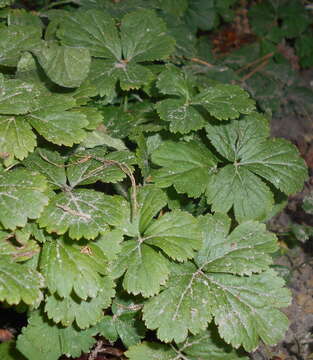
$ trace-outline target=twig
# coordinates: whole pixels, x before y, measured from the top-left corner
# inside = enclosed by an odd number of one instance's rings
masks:
[[[268,63],[268,60],[266,60],[260,64],[256,67],[250,72],[244,76],[240,79],[240,82],[243,82],[247,80],[251,77],[257,72],[264,68]]]
[[[262,61],[267,60],[273,56],[275,54],[272,52],[270,53],[269,53],[260,58],[257,59],[247,64],[235,71],[237,74],[243,71],[244,70],[248,69],[248,68],[257,64],[260,62],[264,62]]]
[[[210,68],[213,68],[215,65],[209,63],[203,60],[193,57],[194,58],[189,58],[189,60],[195,62],[206,66]]]

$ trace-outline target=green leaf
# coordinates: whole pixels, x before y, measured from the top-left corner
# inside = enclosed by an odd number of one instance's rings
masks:
[[[87,239],[94,239],[99,233],[107,231],[111,223],[113,226],[116,222],[116,212],[115,207],[119,205],[119,198],[107,195],[97,191],[89,189],[79,189],[71,191],[67,191],[56,194],[50,201],[48,205],[44,210],[38,222],[41,227],[45,227],[49,233],[63,234],[68,231],[71,239],[79,239],[83,237]]]
[[[173,132],[187,133],[193,130],[201,129],[206,123],[203,117],[197,109],[192,106],[192,99],[194,94],[193,85],[184,72],[173,66],[169,66],[158,77],[157,85],[160,91],[165,94],[174,95],[180,97],[177,99],[169,99],[163,100],[157,103],[156,108],[161,119],[166,121],[170,121],[170,130]]]
[[[129,172],[133,172],[132,164],[136,162],[133,154],[128,151],[116,151],[108,153],[104,147],[98,147],[97,148],[84,151],[85,152],[74,154],[69,160],[69,165],[67,169],[67,173],[69,181],[72,187],[79,185],[91,184],[100,181],[107,183],[115,183],[122,180],[127,176],[125,172],[128,168]]]
[[[88,250],[88,248],[76,246],[72,243],[61,238],[47,240],[43,247],[40,263],[40,268],[45,279],[49,290],[53,295],[56,291],[62,297],[69,297],[73,290],[77,296],[85,301],[88,297],[95,298],[103,286],[102,279],[100,275],[106,273],[106,258],[102,253],[102,265],[97,256],[100,255]]]
[[[130,240],[123,243],[121,251],[113,269],[114,277],[120,277],[125,273],[123,281],[123,287],[130,293],[136,295],[140,293],[146,297],[152,296],[160,291],[160,285],[164,285],[169,275],[169,260],[159,251],[160,249],[173,260],[184,261],[194,256],[194,250],[200,248],[201,244],[201,235],[197,220],[190,214],[178,211],[167,213],[156,220],[152,218],[166,205],[166,197],[161,191],[152,186],[147,186],[140,189],[138,199],[139,208],[138,213],[130,227],[129,235],[134,237],[134,240]],[[145,270],[149,267],[149,271]]]
[[[64,160],[58,152],[57,152],[42,148],[38,148],[24,160],[23,163],[29,170],[37,171],[44,175],[51,184],[58,187],[62,187],[66,186],[66,177],[64,164]]]
[[[84,81],[88,74],[90,65],[91,59],[88,49],[64,46],[60,46],[55,42],[44,42],[41,47],[36,49],[35,54],[40,64],[50,79],[57,84],[64,87],[78,87]]]
[[[143,343],[133,346],[125,353],[128,359],[133,360],[146,360],[147,358],[151,359],[162,360],[174,360],[176,357],[176,352],[168,346],[164,344],[158,343],[147,342],[143,342]]]
[[[189,336],[184,343],[179,345],[179,352],[185,354],[183,355],[188,357],[185,359],[195,360],[199,359],[204,360],[236,360],[238,359],[247,360],[250,358],[242,354],[242,350],[241,352],[234,350],[231,346],[226,344],[219,336],[215,328],[211,327],[209,329],[203,332],[198,335],[193,336]]]
[[[198,197],[204,192],[209,180],[209,173],[216,167],[216,158],[205,146],[197,142],[193,141],[187,143],[182,141],[178,142],[169,141],[165,142],[152,153],[152,161],[163,168],[153,171],[152,172],[152,179],[159,187],[168,187],[173,184],[178,193],[186,193],[192,197]]]
[[[194,104],[199,104],[205,107],[206,109],[211,115],[220,120],[234,119],[239,117],[241,113],[242,114],[248,114],[252,112],[255,108],[255,101],[250,98],[248,93],[238,86],[234,85],[223,84],[219,84],[205,90],[194,98]]]
[[[126,60],[134,60],[137,62],[159,60],[167,58],[172,52],[175,43],[173,39],[166,34],[167,29],[163,20],[156,16],[154,11],[144,9],[146,10],[140,10],[128,14],[123,17],[121,25],[121,41],[123,49],[123,54]]]
[[[45,110],[41,110],[34,112],[27,117],[30,124],[35,128],[37,132],[49,141],[55,144],[60,145],[72,146],[85,138],[86,134],[83,129],[89,125],[85,115],[76,112],[66,111],[52,111],[52,109],[46,108]]]
[[[30,233],[23,230],[27,228],[26,227],[21,230],[15,232],[15,238],[13,238],[12,233],[2,232],[0,230],[0,251],[1,255],[8,255],[12,259],[13,259],[17,262],[23,262],[27,260],[32,258],[32,257],[40,252],[40,249],[37,242],[29,239]],[[22,242],[24,236],[26,237],[25,242]]]
[[[251,219],[262,220],[266,219],[274,204],[274,197],[268,186],[257,176],[244,167],[229,164],[219,170],[216,175],[212,175],[207,184],[206,194],[208,203],[212,203],[212,210],[214,211],[227,213],[233,206],[236,219],[240,222]]]
[[[61,24],[58,34],[63,44],[73,47],[85,48],[89,50],[91,55],[98,58],[104,58],[105,60],[98,59],[93,61],[91,65],[90,79],[97,86],[100,96],[108,96],[108,101],[112,101],[115,91],[115,84],[119,79],[122,90],[128,90],[134,88],[139,88],[153,79],[153,73],[146,67],[139,64],[137,62],[151,61],[165,59],[170,55],[174,48],[174,40],[166,34],[166,27],[164,22],[151,10],[144,9],[129,13],[123,17],[118,31],[113,20],[108,14],[103,11],[93,9],[85,11],[77,11],[76,14],[67,17]]]
[[[108,260],[113,261],[116,259],[119,254],[121,250],[121,244],[123,240],[123,234],[121,230],[119,230],[115,229],[115,230],[105,232],[100,235],[95,242],[91,243],[89,243],[89,246],[93,251],[94,247],[101,249],[102,253],[104,253]]]
[[[115,295],[114,287],[114,283],[109,277],[103,277],[101,280],[101,287],[96,297],[83,301],[72,293],[69,297],[62,298],[56,294],[51,295],[46,298],[45,311],[48,317],[56,323],[60,322],[64,326],[70,326],[74,321],[80,329],[84,329],[99,322],[103,316],[103,310],[109,306],[111,302],[111,298]]]
[[[58,360],[63,354],[69,357],[79,357],[82,352],[87,353],[96,340],[93,336],[96,334],[93,328],[85,330],[78,330],[74,327],[61,328],[47,321],[39,311],[34,311],[28,319],[28,326],[23,328],[22,333],[18,338],[17,343],[17,349],[29,359],[36,360],[42,360],[43,358],[47,360]]]
[[[35,219],[39,217],[44,207],[48,203],[48,199],[44,192],[45,192],[47,184],[43,176],[25,169],[19,168],[15,170],[0,173],[0,220],[3,226],[6,228],[14,230],[18,226],[25,226],[27,219]]]
[[[229,235],[230,225],[230,219],[227,215],[216,213],[214,216],[208,215],[201,218],[200,223],[204,238],[203,245],[195,259],[198,266],[209,272],[218,272],[231,273],[241,275],[250,275],[254,272],[260,272],[266,269],[272,262],[272,257],[267,254],[277,251],[277,240],[274,234],[266,231],[266,225],[252,221],[242,223],[238,226]]]
[[[25,358],[21,353],[16,350],[16,345],[15,341],[7,341],[0,344],[0,358],[4,360],[25,360]],[[0,8],[1,6],[1,0],[0,2]]]
[[[32,130],[32,129],[28,122],[22,117],[9,115],[5,116],[0,116],[0,141],[1,157],[6,158],[13,160],[14,157],[22,161],[28,154],[28,153],[33,151],[36,145],[36,137]]]
[[[207,273],[190,263],[172,266],[172,274],[167,289],[144,304],[143,317],[148,328],[157,330],[158,338],[162,341],[169,342],[173,340],[178,343],[184,341],[188,334],[188,329],[191,333],[196,334],[204,330],[213,317],[222,338],[236,348],[242,344],[246,351],[251,351],[257,347],[260,337],[266,344],[274,344],[282,338],[288,326],[288,320],[276,307],[288,306],[290,299],[289,290],[282,289],[283,280],[277,277],[275,273],[269,270],[260,274],[255,274],[249,277],[240,277],[232,274],[216,273]]]
[[[122,244],[122,248],[116,263],[114,264],[113,273],[115,277],[119,277],[125,272],[123,283],[124,289],[130,293],[136,295],[141,293],[143,296],[148,297],[158,293],[160,290],[160,286],[165,284],[169,275],[169,270],[168,266],[169,262],[163,255],[147,245],[141,244],[134,240],[130,240]]]
[[[151,359],[168,360],[182,359],[187,360],[236,360],[240,359],[244,360],[248,360],[248,357],[243,355],[242,353],[235,350],[230,346],[225,344],[222,339],[218,336],[217,332],[211,327],[210,329],[202,332],[198,335],[194,336],[189,336],[185,342],[176,347],[159,343],[145,342],[131,347],[125,354],[130,360],[144,360],[146,355],[149,354]]]
[[[145,243],[162,249],[169,257],[175,260],[184,261],[193,257],[195,249],[199,249],[202,246],[198,223],[194,217],[189,213],[176,210],[168,213],[160,217],[154,222],[150,224],[144,233],[144,237],[146,238]]]
[[[207,189],[208,202],[212,203],[214,211],[227,212],[233,205],[236,218],[240,221],[248,219],[258,219],[263,220],[270,211],[273,203],[273,196],[271,190],[260,178],[271,183],[278,189],[288,195],[300,190],[307,176],[307,170],[304,162],[293,145],[282,139],[268,139],[269,133],[267,122],[261,115],[254,114],[238,120],[215,125],[206,125],[207,136],[220,154],[234,164],[229,164],[222,168],[210,179]]]
[[[19,303],[22,301],[29,305],[38,305],[41,301],[43,297],[42,293],[40,289],[44,286],[43,278],[40,273],[25,266],[24,265],[13,262],[9,256],[1,255],[0,260],[0,301],[5,301],[10,305]]]
[[[25,114],[32,110],[36,103],[36,99],[40,94],[38,90],[35,85],[31,84],[15,79],[4,80],[1,74],[0,77],[0,113],[3,114],[14,115]]]
[[[139,191],[137,198],[139,209],[140,209],[139,214],[139,229],[140,233],[144,233],[149,225],[153,220],[154,216],[156,216],[159,212],[167,203],[167,197],[163,191],[157,188],[152,185],[148,185],[141,188]]]
[[[92,10],[81,10],[70,14],[60,23],[60,27],[57,33],[63,44],[72,47],[78,47],[88,49],[91,55],[95,57],[101,57],[120,60],[122,52],[119,36],[114,21],[109,14],[104,11],[96,10]]]
[[[29,25],[24,26],[18,25],[11,25],[7,27],[2,27],[0,30],[0,64],[6,66],[16,66],[23,51],[27,51],[32,49],[39,45],[41,41],[41,35],[42,31],[40,27]]]

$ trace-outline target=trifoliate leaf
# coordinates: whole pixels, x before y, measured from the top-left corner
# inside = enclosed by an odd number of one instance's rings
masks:
[[[27,119],[31,125],[35,128],[37,132],[49,141],[55,144],[60,145],[72,146],[74,144],[78,143],[84,139],[87,133],[82,129],[88,126],[88,122],[85,115],[81,113],[68,111],[53,111],[50,109],[35,111],[27,117]]]
[[[0,115],[0,141],[1,157],[11,159],[16,158],[22,160],[27,156],[29,152],[33,151],[36,145],[36,137],[32,130],[31,126],[29,124],[23,117],[17,116],[9,116],[11,115],[3,116]]]
[[[113,269],[113,274],[117,277],[121,276],[125,272],[123,283],[124,289],[130,293],[136,295],[141,293],[143,296],[148,297],[158,293],[160,290],[160,286],[165,284],[169,275],[169,261],[161,254],[148,245],[141,244],[133,239],[122,244],[122,248],[117,261]]]
[[[36,360],[42,360],[43,358],[47,360],[58,360],[63,354],[69,357],[79,357],[82,352],[87,353],[96,340],[93,336],[96,334],[94,329],[92,328],[85,330],[79,330],[73,326],[65,328],[60,327],[47,320],[39,311],[37,311],[32,313],[28,320],[28,326],[23,328],[22,333],[18,338],[17,343],[17,349],[29,359]]]
[[[96,297],[103,285],[101,276],[98,274],[104,274],[106,271],[106,257],[102,254],[102,262],[98,259],[99,255],[94,253],[87,248],[76,246],[72,243],[63,239],[58,238],[46,241],[43,247],[42,254],[40,261],[40,265],[41,271],[45,278],[49,290],[53,295],[56,291],[62,297],[69,297],[72,291],[83,300],[85,300],[89,297],[93,298]]]
[[[61,23],[58,35],[64,45],[88,49],[93,57],[104,58],[105,60],[98,59],[92,62],[91,67],[90,80],[95,83],[101,96],[106,95],[110,102],[114,95],[116,82],[119,80],[122,89],[127,90],[134,88],[139,88],[153,79],[154,75],[148,68],[137,63],[141,62],[165,59],[170,55],[174,48],[174,40],[166,34],[166,27],[164,22],[151,10],[144,9],[129,13],[123,17],[118,30],[113,20],[110,15],[103,11],[92,9],[93,10],[78,11],[73,15],[69,16]]]
[[[69,297],[62,298],[56,294],[51,295],[46,298],[45,311],[48,317],[56,323],[60,322],[64,326],[70,326],[74,321],[80,329],[84,329],[99,322],[103,316],[103,310],[109,306],[111,302],[111,298],[115,295],[114,286],[114,282],[108,277],[103,277],[101,280],[102,285],[96,297],[91,299],[83,300],[72,293]]]
[[[33,109],[36,104],[36,99],[40,94],[38,90],[34,85],[15,79],[4,80],[3,76],[1,74],[0,79],[0,114],[16,115],[23,114],[27,113]]]
[[[135,157],[130,151],[116,151],[108,153],[104,147],[98,147],[97,148],[84,151],[85,152],[74,154],[69,160],[67,171],[69,181],[72,187],[79,185],[91,184],[100,181],[107,183],[115,183],[122,180],[127,176],[126,172],[133,172],[133,168],[131,165],[135,163]]]
[[[218,326],[221,337],[236,348],[241,345],[248,351],[255,349],[260,337],[265,343],[274,344],[283,336],[288,326],[288,319],[275,308],[289,305],[290,296],[287,289],[282,289],[283,280],[277,277],[273,271],[269,271],[248,277],[239,277],[231,274],[215,273],[206,273],[189,263],[181,265],[175,265],[167,289],[147,302],[144,307],[144,319],[148,328],[153,329],[158,329],[157,334],[159,339],[166,342],[174,341],[178,343],[184,341],[189,331],[195,335],[205,328],[214,315],[215,322]]]
[[[257,222],[251,221],[243,223],[238,226],[229,234],[230,226],[230,218],[226,215],[217,213],[213,216],[208,215],[201,218],[200,225],[203,232],[204,240],[201,250],[197,254],[195,260],[198,266],[209,272],[228,272],[240,275],[250,275],[254,272],[260,272],[266,269],[272,262],[272,258],[268,254],[277,251],[277,240],[274,234],[267,231],[265,225]]]
[[[168,213],[160,217],[156,220],[152,218],[162,209],[166,203],[166,198],[162,192],[152,186],[140,188],[137,215],[133,220],[132,225],[133,234],[131,234],[135,239],[124,242],[120,253],[118,259],[114,265],[113,272],[115,277],[121,277],[125,271],[123,282],[123,287],[130,293],[136,295],[140,293],[146,297],[152,296],[160,291],[160,286],[166,282],[169,274],[169,260],[159,251],[160,249],[172,259],[180,261],[184,261],[194,256],[194,250],[201,248],[201,236],[197,220],[190,214],[179,211]],[[154,270],[150,270],[152,266]]]
[[[260,178],[272,183],[276,188],[288,195],[300,190],[307,175],[305,163],[299,156],[294,146],[283,139],[268,139],[269,132],[266,120],[259,114],[247,116],[242,119],[216,125],[208,124],[206,128],[208,137],[219,153],[233,164],[229,164],[217,171],[208,183],[207,192],[208,202],[212,203],[214,211],[227,212],[233,205],[236,218],[240,221],[248,219],[265,219],[273,204],[273,196],[271,190]]]
[[[6,172],[0,172],[0,221],[4,227],[12,230],[19,226],[24,226],[28,219],[35,219],[39,217],[44,207],[49,202],[45,192],[47,184],[44,177],[36,173],[20,168],[15,170]]]
[[[49,233],[63,234],[69,230],[69,236],[73,239],[79,239],[83,237],[87,239],[94,239],[100,233],[109,229],[109,224],[116,224],[116,212],[115,208],[119,205],[119,197],[104,195],[103,193],[88,189],[77,189],[77,190],[61,192],[51,199],[49,204],[43,212],[38,222],[41,227],[45,227]]]
[[[27,267],[24,265],[13,262],[9,256],[5,255],[0,255],[0,301],[5,301],[9,304],[17,304],[22,301],[29,305],[38,305],[41,301],[43,296],[40,289],[44,286],[43,278],[40,273]]]
[[[66,177],[64,164],[64,160],[57,151],[56,152],[42,148],[38,148],[25,159],[23,163],[28,169],[37,171],[44,175],[47,178],[48,182],[55,186],[60,187],[66,186]]]
[[[161,118],[166,121],[170,121],[170,130],[173,132],[187,133],[193,130],[201,129],[206,123],[203,117],[197,109],[192,106],[192,98],[194,94],[193,85],[187,78],[185,73],[174,66],[170,66],[159,75],[157,85],[160,91],[165,94],[178,96],[178,99],[169,99],[163,100],[157,103],[156,108]]]
[[[91,59],[88,49],[65,46],[60,46],[55,42],[44,42],[41,47],[36,49],[35,53],[40,65],[41,65],[48,77],[57,84],[64,87],[78,87],[84,81],[88,74],[90,65]]]
[[[204,192],[209,180],[210,173],[216,166],[216,158],[205,146],[199,143],[192,141],[188,143],[182,141],[178,143],[168,141],[165,142],[152,153],[152,161],[158,165],[163,167],[158,170],[152,171],[152,179],[159,187],[167,187],[173,184],[178,193],[182,193],[186,192],[190,197],[199,197]]]
[[[216,118],[220,120],[234,119],[239,117],[240,114],[248,114],[252,112],[255,108],[255,102],[250,98],[248,93],[238,86],[234,85],[225,84],[221,84],[209,88],[195,97],[194,101],[196,105],[197,104],[204,106],[209,113]]]
[[[24,26],[18,25],[11,25],[7,27],[2,27],[0,30],[0,64],[6,66],[16,66],[23,51],[27,51],[32,49],[39,45],[41,41],[41,35],[42,31],[40,27],[29,25]]]

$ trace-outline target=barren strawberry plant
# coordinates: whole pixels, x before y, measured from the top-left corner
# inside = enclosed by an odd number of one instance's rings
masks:
[[[271,254],[278,249],[276,236],[267,230],[264,222],[281,209],[287,196],[301,190],[307,175],[306,166],[293,145],[284,139],[270,138],[269,119],[256,107],[255,102],[245,90],[237,85],[209,81],[209,75],[198,76],[179,60],[183,56],[179,28],[167,27],[174,12],[179,10],[182,24],[195,33],[202,9],[198,1],[123,1],[117,4],[106,1],[76,0],[74,6],[34,12],[10,8],[10,1],[0,1],[1,11],[0,42],[0,208],[0,299],[4,305],[27,313],[28,323],[16,340],[0,345],[0,352],[4,359],[57,360],[62,356],[77,357],[91,350],[99,338],[123,345],[127,359],[193,360],[200,359],[245,359],[260,343],[275,344],[283,337],[288,327],[288,318],[279,310],[290,303],[290,292],[273,268]],[[217,21],[228,9],[225,1],[225,7],[211,7]]]

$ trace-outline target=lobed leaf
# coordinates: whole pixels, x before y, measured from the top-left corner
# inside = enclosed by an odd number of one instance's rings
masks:
[[[38,311],[34,311],[28,319],[28,326],[23,328],[22,333],[18,338],[17,343],[17,349],[29,359],[36,360],[42,360],[42,358],[49,360],[58,360],[63,355],[75,357],[79,357],[83,351],[85,354],[97,340],[93,337],[96,333],[93,328],[85,330],[79,330],[72,326],[73,327],[62,328],[47,321],[43,315]]]
[[[102,253],[102,264],[101,261],[101,255],[94,253],[87,248],[74,246],[74,244],[61,238],[57,239],[49,239],[44,243],[40,263],[40,268],[42,273],[45,278],[47,286],[51,294],[57,293],[62,297],[69,297],[73,291],[79,297],[85,301],[88,297],[95,298],[103,286],[102,279],[100,274],[105,274],[106,270],[106,257]],[[100,256],[100,260],[96,257]]]
[[[28,305],[38,305],[41,301],[43,297],[41,290],[43,288],[44,284],[43,278],[40,273],[24,265],[13,262],[9,256],[2,254],[0,257],[0,301],[6,301],[9,305],[18,304],[22,301]]]
[[[167,187],[173,184],[178,193],[186,193],[192,197],[198,197],[204,192],[209,180],[209,173],[216,167],[216,158],[208,149],[198,142],[192,141],[188,143],[182,141],[178,143],[170,141],[165,142],[152,153],[152,161],[163,168],[153,171],[152,172],[152,179],[159,187]]]
[[[47,297],[46,296],[45,311],[48,317],[56,323],[61,323],[62,325],[67,327],[72,325],[74,321],[80,329],[84,329],[96,324],[103,318],[103,310],[107,308],[111,302],[111,298],[115,295],[114,286],[114,282],[108,277],[101,277],[101,287],[96,297],[83,300],[76,296],[72,293],[69,297],[62,298],[58,295],[56,293]]]
[[[87,76],[88,75],[91,59],[88,49],[65,46],[60,46],[55,42],[44,42],[40,48],[37,48],[35,52],[37,59],[49,78],[58,85],[71,88],[80,86]]]
[[[0,172],[0,220],[3,226],[6,228],[14,230],[18,226],[25,226],[27,219],[35,219],[39,217],[48,201],[48,199],[45,193],[47,185],[45,178],[37,173],[21,168],[7,172]],[[32,207],[28,205],[32,203]]]

